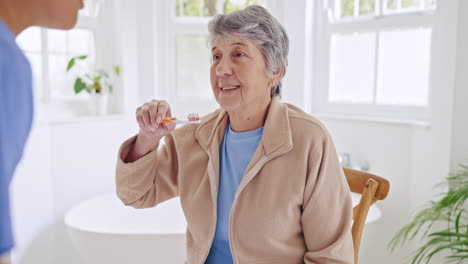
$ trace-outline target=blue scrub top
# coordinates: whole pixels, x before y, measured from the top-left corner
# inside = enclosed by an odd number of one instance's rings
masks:
[[[15,36],[0,18],[0,255],[9,251],[13,248],[14,243],[11,220],[9,187],[16,168],[22,156],[24,146],[29,134],[31,127],[33,115],[32,82],[32,75],[30,63],[16,43]]]

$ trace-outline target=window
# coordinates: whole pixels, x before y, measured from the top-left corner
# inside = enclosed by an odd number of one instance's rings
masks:
[[[94,67],[95,47],[95,42],[94,38],[96,25],[95,17],[93,15],[96,11],[97,6],[93,4],[89,4],[86,9],[80,10],[79,21],[75,29],[67,31],[48,29],[33,27],[26,30],[18,36],[18,43],[25,53],[32,65],[34,80],[35,97],[37,101],[46,103],[56,99],[73,96],[73,82],[74,78],[73,73],[66,73],[66,69],[68,61],[71,57],[79,55],[88,55],[90,58],[87,63],[82,65],[82,71]]]
[[[176,16],[179,17],[211,17],[219,13],[229,13],[238,10],[242,9],[250,5],[263,5],[263,0],[198,0],[175,0]]]
[[[209,1],[201,0],[175,0],[175,17],[174,21],[176,44],[176,88],[177,92],[176,97],[189,99],[200,98],[211,99],[212,93],[208,70],[210,67],[210,52],[208,48],[208,42],[207,25],[209,20],[215,15],[219,13],[227,13],[245,8],[249,5],[256,4],[262,4],[262,0],[213,0]],[[190,26],[194,28],[193,32],[187,32],[181,28],[191,27]]]
[[[200,34],[181,34],[176,37],[177,48],[176,51],[176,63],[177,67],[176,74],[176,82],[177,92],[176,96],[179,98],[210,98],[212,93],[211,94],[210,82],[207,71],[210,67],[210,53],[207,47],[207,36]],[[199,89],[193,88],[195,83]]]
[[[187,113],[194,109],[184,109],[189,100],[192,106],[199,106],[197,110],[203,109],[200,115],[212,111],[216,106],[212,96],[212,91],[209,77],[210,59],[210,51],[208,47],[208,32],[207,25],[214,15],[221,13],[226,13],[241,9],[254,4],[265,6],[265,1],[261,0],[165,0],[163,10],[171,16],[161,16],[155,25],[160,28],[157,34],[158,39],[164,39],[164,42],[158,41],[160,52],[158,61],[159,67],[158,87],[175,87],[175,89],[159,89],[159,97],[170,101],[171,105],[175,112]]]
[[[436,8],[436,0],[330,0],[317,8],[317,35],[318,43],[315,51],[317,62],[316,67],[316,92],[314,100],[317,112],[327,114],[372,115],[387,118],[410,119],[424,120],[428,118],[430,99],[429,85],[433,15]]]
[[[351,18],[370,16],[372,17],[385,15],[406,13],[411,12],[423,12],[435,9],[436,5],[436,0],[332,0],[330,8],[333,13],[333,21],[344,20]]]

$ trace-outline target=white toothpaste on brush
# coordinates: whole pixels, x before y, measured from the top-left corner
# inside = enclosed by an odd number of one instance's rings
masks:
[[[166,118],[162,120],[162,123],[166,123],[183,124],[187,124],[198,123],[200,122],[200,118],[198,114],[194,113],[192,113],[188,115],[188,120],[180,120],[174,117]]]

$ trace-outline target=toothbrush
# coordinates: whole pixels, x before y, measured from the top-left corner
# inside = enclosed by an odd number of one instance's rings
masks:
[[[166,123],[183,124],[189,124],[200,123],[200,119],[198,115],[199,114],[189,114],[188,116],[188,120],[178,120],[178,119],[174,117],[166,118],[162,120],[162,123]]]

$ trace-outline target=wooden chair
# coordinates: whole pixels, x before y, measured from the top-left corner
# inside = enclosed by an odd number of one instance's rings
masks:
[[[354,254],[355,264],[358,264],[358,260],[360,244],[365,222],[370,206],[378,200],[384,200],[388,194],[390,185],[389,181],[381,177],[361,171],[345,168],[343,169],[347,180],[348,184],[352,192],[362,195],[359,204],[353,208],[353,220],[352,233],[354,248]]]

